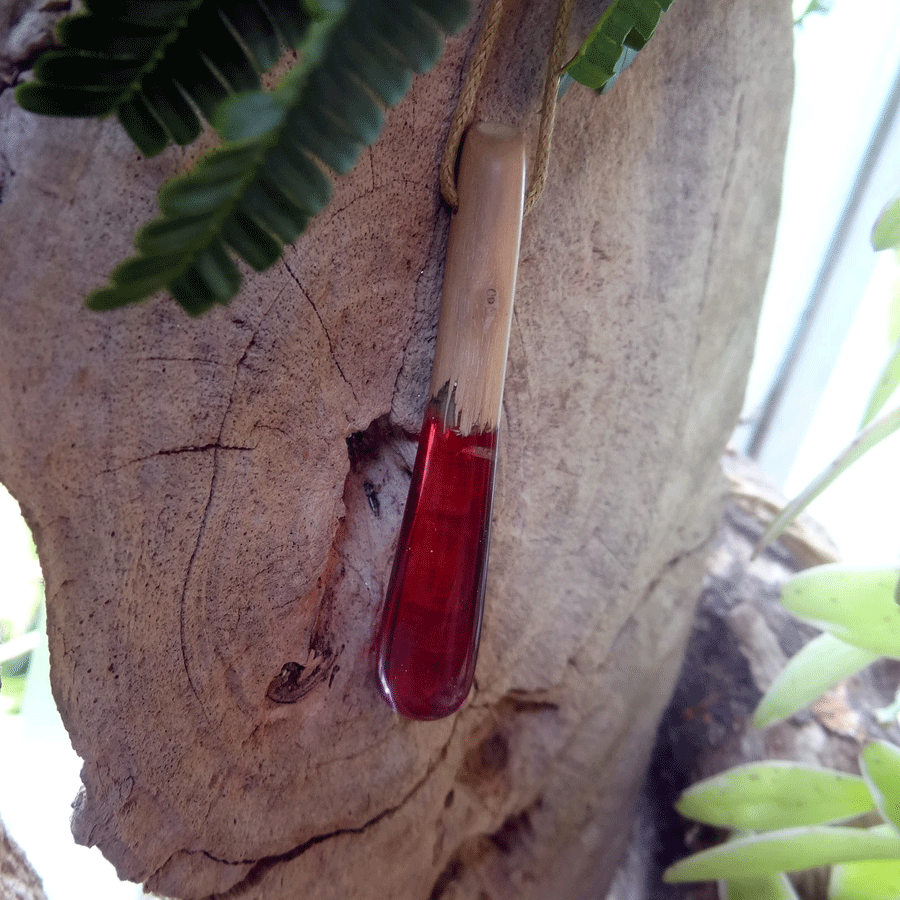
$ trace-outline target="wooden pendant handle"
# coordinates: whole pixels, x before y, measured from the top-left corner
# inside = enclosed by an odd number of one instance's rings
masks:
[[[496,429],[500,414],[518,261],[525,186],[525,147],[522,132],[505,125],[482,122],[471,127],[466,137],[460,161],[458,181],[459,209],[451,225],[446,260],[442,301],[431,384],[431,396],[438,400],[447,426],[463,434]]]

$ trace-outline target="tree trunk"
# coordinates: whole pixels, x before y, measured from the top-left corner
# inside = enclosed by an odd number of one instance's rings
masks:
[[[9,90],[0,97],[0,160],[5,161],[0,227],[2,330],[0,334],[0,473],[33,527],[46,579],[53,691],[85,770],[73,828],[77,841],[98,845],[122,876],[181,899],[223,893],[236,898],[583,898],[603,896],[628,835],[627,821],[680,661],[723,491],[718,461],[739,410],[775,228],[791,90],[791,24],[788,3],[694,0],[674,5],[645,51],[606,97],[574,86],[559,106],[548,186],[525,224],[507,383],[486,616],[475,690],[460,714],[430,724],[401,720],[378,697],[370,648],[405,498],[434,340],[448,213],[439,200],[436,172],[460,80],[480,28],[481,12],[390,117],[382,139],[339,184],[331,204],[272,271],[247,277],[241,298],[195,322],[164,298],[112,314],[89,314],[81,301],[129,251],[133,232],[151,213],[158,180],[187,168],[197,152],[177,150],[143,161],[114,122],[44,121],[16,110]],[[478,116],[535,129],[555,3],[509,2]],[[572,44],[599,15],[600,3],[578,9]]]

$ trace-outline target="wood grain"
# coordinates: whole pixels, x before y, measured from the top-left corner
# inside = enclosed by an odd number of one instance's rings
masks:
[[[694,0],[673,4],[652,40],[606,97],[573,87],[559,108],[547,188],[524,224],[503,413],[491,567],[475,691],[468,706],[448,721],[401,722],[379,698],[370,649],[407,489],[412,443],[428,395],[449,216],[438,197],[437,172],[449,120],[485,6],[388,118],[382,139],[338,185],[331,204],[273,270],[249,275],[241,298],[195,322],[164,297],[108,316],[85,312],[83,299],[131,249],[133,232],[153,213],[157,183],[190,165],[194,152],[175,149],[143,161],[114,122],[41,120],[16,110],[9,90],[0,94],[0,317],[0,477],[20,502],[35,534],[47,587],[52,684],[58,706],[85,768],[74,828],[78,841],[99,846],[122,874],[172,897],[204,897],[229,890],[232,900],[494,898],[601,897],[628,833],[625,822],[680,660],[723,490],[718,460],[739,412],[775,228],[791,94],[792,22],[782,0]],[[523,129],[532,148],[554,5],[510,0],[477,115]],[[300,675],[273,699],[267,693],[288,662],[328,674],[307,691]],[[603,8],[590,2],[577,12],[581,22]]]
[[[511,127],[495,123],[476,123],[466,133],[460,160],[458,180],[459,209],[451,222],[430,392],[438,401],[445,425],[464,435],[477,431],[495,431],[499,422],[514,299],[521,233],[525,183],[525,150],[523,133]]]

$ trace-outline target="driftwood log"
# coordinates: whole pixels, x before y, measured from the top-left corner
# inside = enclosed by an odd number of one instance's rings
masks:
[[[134,230],[152,214],[158,181],[187,167],[197,153],[174,150],[144,162],[114,122],[45,121],[18,111],[9,90],[0,94],[0,477],[18,499],[35,535],[46,579],[53,692],[85,769],[73,827],[77,841],[98,845],[123,877],[176,897],[292,898],[585,898],[603,895],[628,836],[627,823],[680,662],[723,489],[718,461],[738,414],[775,227],[791,91],[790,5],[772,0],[694,0],[674,5],[649,46],[607,97],[574,86],[559,108],[548,187],[525,225],[507,385],[485,628],[474,693],[459,715],[429,724],[401,720],[380,700],[372,672],[371,639],[389,568],[430,367],[448,216],[438,196],[436,172],[448,123],[484,8],[393,113],[381,140],[340,183],[331,205],[272,271],[247,278],[241,298],[195,322],[164,298],[110,315],[88,314],[81,301],[129,251]],[[555,3],[510,2],[478,116],[527,128],[533,138]],[[578,7],[572,44],[597,17],[604,4]]]

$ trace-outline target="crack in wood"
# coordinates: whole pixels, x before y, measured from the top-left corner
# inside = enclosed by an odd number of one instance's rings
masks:
[[[351,826],[312,836],[295,847],[283,853],[263,857],[259,859],[231,860],[217,857],[206,851],[194,851],[217,863],[230,866],[243,865],[253,865],[245,877],[224,893],[207,896],[204,900],[240,900],[249,889],[258,885],[270,870],[278,866],[292,861],[298,858],[311,848],[330,840],[347,835],[361,834],[402,809],[428,781],[445,759],[456,733],[459,717],[455,717],[448,737],[434,762],[430,764],[423,775],[397,803],[386,808],[358,826]]]
[[[98,476],[115,472],[133,465],[163,456],[176,455],[214,451],[254,451],[256,446],[238,446],[224,445],[214,442],[204,445],[188,446],[158,450],[147,455],[130,460],[119,465],[102,470],[97,473]]]
[[[708,535],[695,545],[682,551],[660,564],[655,577],[650,580],[636,603],[617,629],[610,642],[611,647],[632,621],[636,613],[648,603],[669,573],[684,561],[706,553],[715,536],[714,528]],[[569,654],[567,662],[579,675],[584,676],[588,670],[583,670],[578,663],[578,659],[587,647],[595,640],[598,633],[606,623],[600,623],[586,634],[584,638]]]
[[[337,358],[329,332],[316,306],[308,292],[304,289],[298,277],[290,267],[286,260],[282,259],[282,263],[284,268],[295,283],[302,296],[309,304],[317,318],[324,335],[329,348],[331,359],[339,374],[343,381],[347,384],[356,403],[359,404],[359,400],[352,384],[345,374]]]
[[[732,146],[723,178],[722,187],[716,204],[710,231],[706,265],[704,269],[702,287],[699,293],[701,311],[708,300],[710,276],[713,268],[722,221],[722,206],[734,182],[736,165],[740,150],[743,124],[744,93],[740,92],[737,97],[736,108],[734,118]],[[699,329],[694,342],[694,357],[696,357],[701,337]],[[697,321],[701,321],[702,317],[698,316]]]
[[[374,185],[364,189],[354,197],[350,199],[341,207],[333,209],[328,208],[327,213],[327,218],[324,224],[328,225],[359,201],[376,193],[376,189]]]
[[[190,670],[186,630],[186,618],[187,594],[194,567],[207,527],[219,473],[218,458],[220,450],[225,448],[222,441],[226,423],[230,414],[241,369],[267,317],[281,296],[280,290],[260,318],[241,355],[235,364],[232,382],[227,403],[220,422],[217,438],[211,446],[212,452],[212,470],[207,497],[197,536],[185,573],[179,605],[179,640],[183,667],[191,690],[198,702],[202,714],[209,724],[210,720],[205,708],[198,689]]]
[[[206,529],[218,474],[218,451],[213,449],[212,470],[207,498],[197,536],[186,570],[179,605],[179,634],[182,663],[189,685],[207,722],[210,720],[190,670],[189,657],[186,634],[186,615],[187,593],[195,563]]]
[[[185,357],[163,356],[148,356],[137,359],[136,362],[189,362],[200,363],[206,365],[221,366],[225,364],[216,360],[199,357]]]
[[[504,703],[508,703],[515,713],[537,713],[550,711],[555,712],[560,710],[561,704],[558,699],[547,699],[558,696],[550,691],[539,689],[534,691],[512,688],[501,699],[497,705]]]

